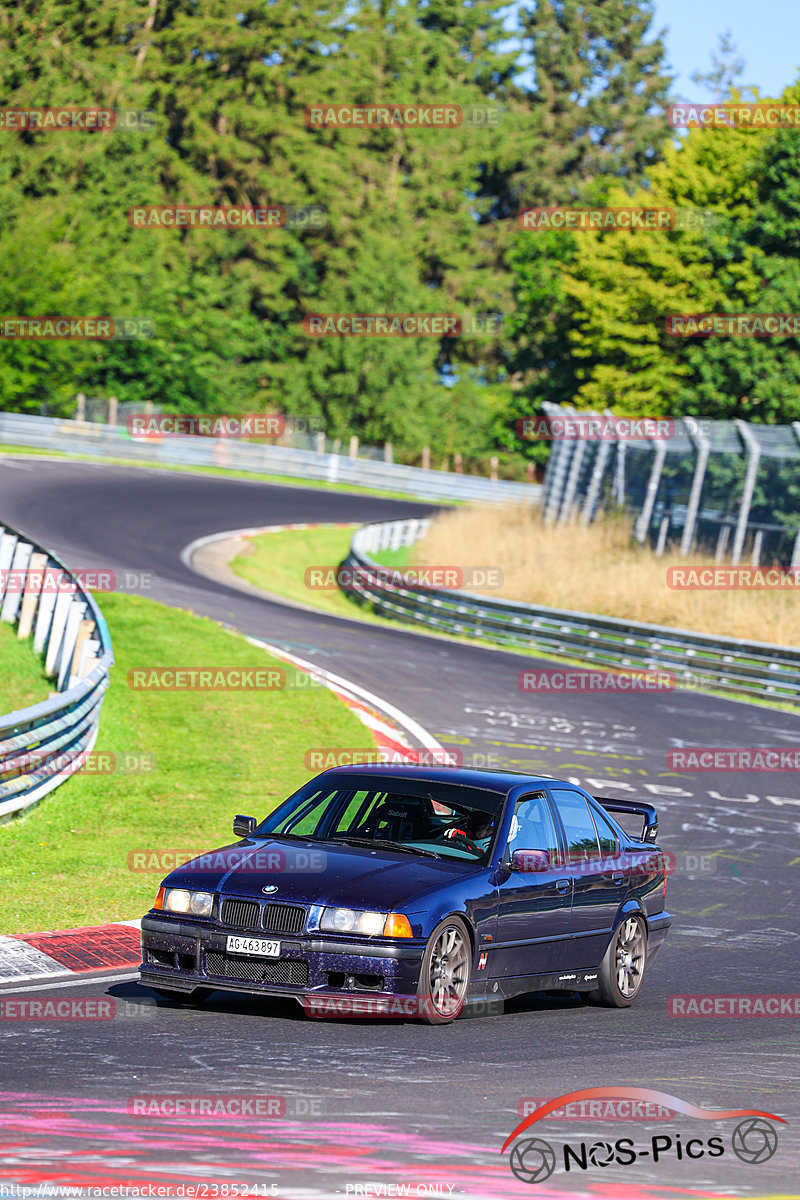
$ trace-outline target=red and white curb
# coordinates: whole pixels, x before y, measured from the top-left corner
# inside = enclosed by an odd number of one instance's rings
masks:
[[[109,923],[100,926],[34,933],[16,937],[0,936],[0,984],[15,983],[61,976],[67,977],[107,969],[116,970],[138,966],[141,961],[140,936],[140,920]]]

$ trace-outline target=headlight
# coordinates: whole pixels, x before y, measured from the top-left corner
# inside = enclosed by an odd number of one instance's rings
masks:
[[[323,910],[320,921],[320,929],[329,931],[342,932],[351,932],[369,936],[379,935],[383,933],[387,913],[368,911],[358,911],[345,908],[328,907]]]
[[[165,891],[163,903],[164,910],[179,913],[186,913],[199,916],[211,916],[214,895],[211,893],[172,888]]]

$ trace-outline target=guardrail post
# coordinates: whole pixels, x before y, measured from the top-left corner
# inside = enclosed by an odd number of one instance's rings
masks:
[[[666,515],[661,519],[655,552],[657,557],[663,556],[670,523],[670,517]]]
[[[741,559],[752,502],[753,493],[760,460],[760,447],[745,421],[736,418],[735,423],[741,439],[748,452],[748,459],[745,478],[738,516],[731,558],[732,565],[738,565]]]
[[[687,435],[692,443],[696,448],[697,456],[687,509],[686,520],[680,546],[680,554],[685,558],[691,552],[695,532],[700,500],[710,448],[709,440],[698,425],[694,432],[690,429],[688,423],[684,421]]]
[[[719,565],[724,561],[730,537],[731,528],[729,524],[724,524],[720,527],[715,554],[715,564]]]
[[[582,509],[581,520],[584,525],[589,524],[593,518],[603,480],[611,452],[612,446],[616,444],[616,435],[612,438],[604,438],[599,445],[592,470],[589,484]],[[606,419],[607,424],[613,427],[613,415],[607,408],[603,414]]]
[[[792,568],[800,567],[800,525],[799,524],[795,539],[791,561]],[[792,428],[799,445],[800,445],[800,422],[792,422]]]
[[[16,545],[11,566],[11,572],[0,612],[0,620],[7,623],[12,623],[16,620],[23,594],[22,580],[25,575],[33,547],[30,543],[26,543],[20,540]]]
[[[586,445],[586,440],[576,438],[569,473],[559,514],[559,523],[565,524],[570,517]]]
[[[67,590],[60,590],[56,598],[45,658],[45,673],[52,677],[55,673],[56,662],[66,629],[67,623],[72,602],[72,593]]]
[[[42,553],[32,553],[29,564],[17,631],[18,640],[23,640],[30,635],[37,604],[43,583],[43,578],[48,556]]]
[[[567,481],[569,464],[576,440],[563,437],[553,437],[545,475],[545,489],[543,507],[543,519],[545,524],[550,524],[557,519],[560,508],[563,491]],[[542,409],[550,420],[566,415],[574,414],[574,409],[549,402],[542,402]]]
[[[664,440],[655,441],[651,439],[654,450],[654,457],[642,509],[635,523],[634,534],[638,542],[642,544],[646,540],[659,487],[667,450]]]

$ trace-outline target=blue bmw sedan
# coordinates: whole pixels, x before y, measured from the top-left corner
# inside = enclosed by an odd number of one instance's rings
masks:
[[[658,820],[652,804],[590,796],[575,785],[550,778],[501,771],[377,765],[356,768],[336,767],[315,777],[259,823],[254,817],[236,816],[233,826],[236,842],[192,860],[166,876],[142,925],[141,980],[162,996],[202,1001],[216,989],[297,997],[310,1013],[411,1015],[435,1024],[450,1022],[467,1006],[543,989],[567,989],[609,1006],[628,1007],[639,994],[647,966],[665,939],[672,919],[664,909],[668,869],[656,842]],[[626,832],[635,821],[641,833]]]

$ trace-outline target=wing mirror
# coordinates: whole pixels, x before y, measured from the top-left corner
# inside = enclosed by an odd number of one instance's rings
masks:
[[[511,863],[511,870],[525,873],[542,872],[550,869],[550,855],[549,851],[538,849],[519,849],[512,852]]]
[[[233,823],[233,833],[235,837],[244,838],[248,838],[252,836],[257,826],[257,821],[255,817],[242,815],[235,815]]]

